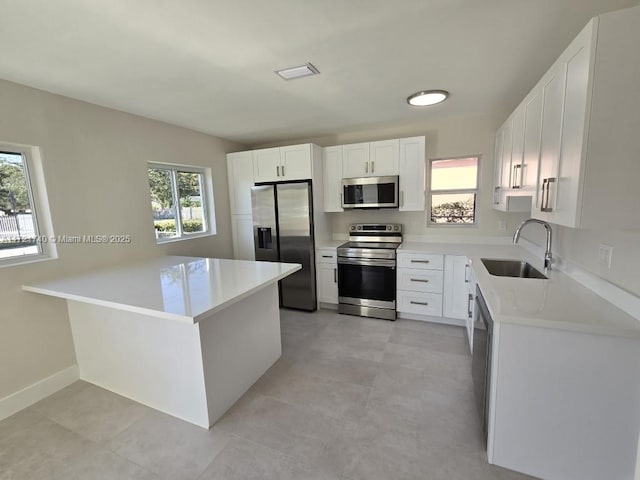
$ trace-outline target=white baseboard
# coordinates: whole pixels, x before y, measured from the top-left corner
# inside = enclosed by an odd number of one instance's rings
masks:
[[[69,385],[73,383],[79,379],[79,369],[77,365],[73,365],[16,392],[0,399],[0,421],[26,408]]]

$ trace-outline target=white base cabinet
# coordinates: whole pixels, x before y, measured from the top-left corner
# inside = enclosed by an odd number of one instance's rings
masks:
[[[444,283],[443,316],[465,320],[468,318],[469,312],[468,292],[469,272],[470,268],[466,257],[462,256],[446,255],[444,265]]]
[[[462,326],[466,326],[471,346],[473,330],[472,325],[473,301],[475,293],[475,285],[472,278],[472,272],[466,256],[423,253],[398,252],[397,263],[397,309],[400,317]]]
[[[488,455],[491,463],[540,478],[552,480],[569,479],[592,480],[637,478],[636,464],[640,429],[640,385],[640,347],[637,339],[591,334],[505,323],[494,323],[494,333]]]
[[[323,303],[337,305],[338,301],[337,266],[337,255],[336,248],[317,248],[316,253],[317,289],[318,304]]]
[[[397,310],[400,314],[405,313],[414,315],[435,316],[442,316],[443,268],[444,263],[443,255],[408,253],[399,252],[397,256]]]

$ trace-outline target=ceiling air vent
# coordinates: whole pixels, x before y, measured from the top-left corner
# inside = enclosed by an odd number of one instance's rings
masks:
[[[317,68],[310,63],[305,64],[275,71],[275,73],[285,80],[290,80],[307,76],[315,75],[320,73]]]

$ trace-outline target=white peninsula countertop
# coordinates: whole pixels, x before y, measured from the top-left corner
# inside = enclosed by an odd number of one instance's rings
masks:
[[[23,290],[96,305],[190,323],[196,323],[301,269],[301,265],[295,264],[177,256],[167,256],[99,270],[85,274],[49,281],[23,285]]]

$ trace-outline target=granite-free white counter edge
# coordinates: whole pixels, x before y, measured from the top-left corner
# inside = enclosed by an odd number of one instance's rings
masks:
[[[499,322],[573,331],[602,335],[609,335],[640,339],[640,322],[600,296],[555,268],[547,273],[548,280],[501,277],[490,275],[482,263],[480,258],[515,259],[526,260],[539,270],[543,270],[542,260],[518,245],[495,245],[455,243],[450,244],[406,242],[398,249],[398,253],[421,253],[465,256],[469,258],[477,283],[481,290],[494,321]]]
[[[191,257],[166,256],[52,281],[23,285],[23,290],[51,296],[193,324],[198,322],[301,269],[301,264],[291,264]]]

